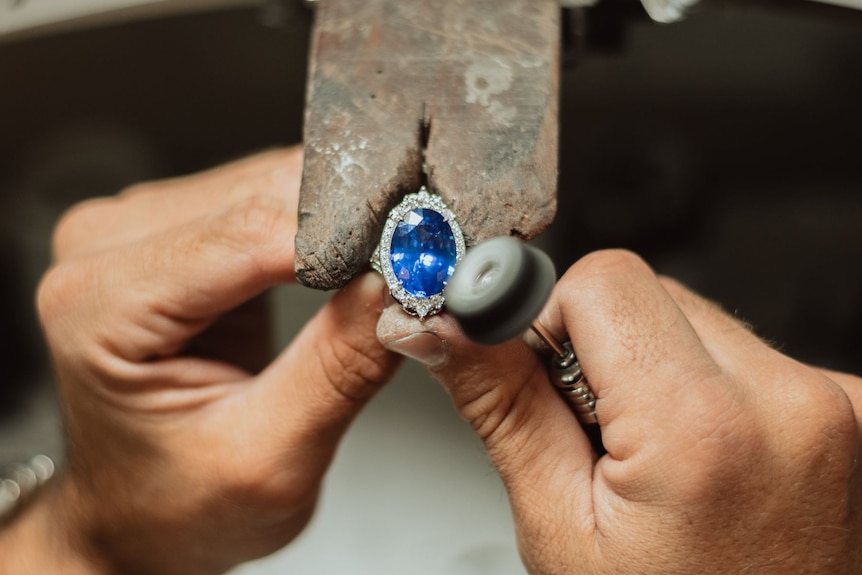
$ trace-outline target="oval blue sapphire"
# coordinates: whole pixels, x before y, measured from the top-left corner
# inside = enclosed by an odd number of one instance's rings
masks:
[[[426,298],[442,292],[447,282],[454,271],[457,258],[456,242],[451,228],[440,213],[428,208],[416,208],[407,213],[397,225],[391,240],[390,258],[395,276],[407,292],[416,297]]]

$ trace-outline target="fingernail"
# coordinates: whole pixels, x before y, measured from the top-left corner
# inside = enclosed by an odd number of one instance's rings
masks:
[[[427,332],[418,333],[390,342],[385,343],[385,347],[392,351],[416,360],[429,367],[439,367],[449,359],[449,352],[447,344],[435,334]]]

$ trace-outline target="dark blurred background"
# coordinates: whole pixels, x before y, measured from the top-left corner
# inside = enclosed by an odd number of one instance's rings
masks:
[[[674,275],[753,324],[758,333],[799,359],[862,374],[862,12],[794,0],[778,2],[705,2],[681,23],[660,26],[649,21],[636,1],[605,0],[593,8],[566,12],[566,67],[563,71],[559,216],[543,242],[562,268],[590,249],[624,246],[640,253],[661,272]],[[32,305],[35,286],[48,263],[50,228],[63,209],[84,198],[115,193],[132,182],[191,172],[267,147],[300,142],[307,50],[312,13],[299,2],[284,1],[278,11],[247,8],[153,20],[0,43],[0,364],[7,370],[0,380],[0,419],[33,394],[48,393],[49,370]]]

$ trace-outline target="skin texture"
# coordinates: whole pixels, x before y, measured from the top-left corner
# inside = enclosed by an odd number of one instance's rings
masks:
[[[465,340],[451,317],[440,315],[421,323],[405,316],[396,305],[386,309],[378,325],[378,336],[392,349],[426,362],[450,393],[458,410],[483,440],[492,461],[501,474],[511,500],[522,558],[530,573],[546,575],[579,574],[667,575],[672,574],[849,574],[861,571],[860,544],[858,445],[862,380],[845,374],[829,373],[798,363],[763,343],[742,323],[674,281],[656,276],[637,256],[621,251],[594,252],[574,265],[561,279],[539,321],[559,337],[569,334],[585,374],[598,396],[597,412],[608,454],[598,459],[578,423],[549,383],[543,363],[523,340],[485,348]]]
[[[194,355],[194,342],[208,334],[216,319],[276,284],[293,282],[293,243],[302,155],[299,149],[269,152],[191,177],[136,186],[114,198],[93,200],[69,210],[58,226],[54,240],[55,264],[43,280],[38,295],[38,309],[53,358],[65,412],[69,449],[67,470],[10,528],[0,532],[0,573],[195,574],[221,573],[237,563],[275,551],[296,536],[311,517],[322,478],[340,439],[355,415],[396,369],[399,358],[381,347],[373,333],[383,305],[383,281],[374,273],[361,277],[333,297],[283,352],[259,372],[250,372],[236,364]]]

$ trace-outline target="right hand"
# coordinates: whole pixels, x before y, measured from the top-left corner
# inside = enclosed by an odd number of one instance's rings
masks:
[[[453,397],[456,406],[483,441],[506,486],[512,504],[522,557],[531,574],[649,575],[770,574],[850,575],[862,572],[862,518],[860,514],[860,470],[857,465],[862,379],[824,372],[789,359],[755,337],[746,326],[672,280],[658,278],[636,255],[614,251],[594,253],[575,264],[558,284],[540,321],[558,337],[570,337],[586,376],[598,396],[597,413],[608,454],[598,458],[570,410],[550,384],[545,366],[522,340],[484,348],[466,340],[451,317],[438,316],[420,324],[393,306],[383,312],[377,334],[390,349],[425,360]]]

